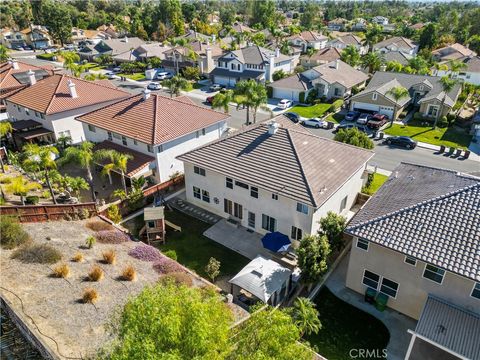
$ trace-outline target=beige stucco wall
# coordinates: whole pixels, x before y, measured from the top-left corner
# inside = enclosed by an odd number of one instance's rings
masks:
[[[354,238],[350,255],[346,283],[347,287],[360,293],[365,294],[366,286],[362,284],[363,274],[365,269],[399,283],[396,299],[390,298],[387,304],[390,308],[394,309],[415,319],[419,318],[428,294],[432,294],[471,311],[480,312],[480,300],[475,298],[471,297],[474,281],[449,272],[445,273],[442,285],[422,277],[426,263],[418,260],[415,267],[404,262],[405,256],[397,252],[369,242],[368,252],[356,247],[356,239]]]
[[[424,114],[426,115],[428,110],[429,105],[436,105],[440,107],[441,107],[441,101],[436,100],[432,100],[427,102],[421,103],[419,111]],[[449,113],[450,109],[447,105],[442,108],[442,112],[441,116],[445,116]]]
[[[351,103],[356,102],[363,102],[382,106],[386,106],[393,107],[395,103],[382,95],[378,93],[377,94],[377,99],[375,100],[372,99],[372,93],[367,93],[369,94],[358,94],[353,97],[352,96]]]

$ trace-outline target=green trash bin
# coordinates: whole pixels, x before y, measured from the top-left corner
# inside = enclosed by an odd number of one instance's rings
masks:
[[[387,302],[388,302],[388,296],[382,293],[379,293],[376,298],[375,301],[375,305],[376,309],[383,312],[385,310]]]
[[[373,289],[369,287],[368,287],[365,293],[365,301],[371,304],[374,304],[375,300],[376,292],[377,291]]]

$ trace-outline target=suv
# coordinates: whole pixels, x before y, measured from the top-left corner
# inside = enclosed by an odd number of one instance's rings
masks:
[[[357,121],[356,119],[357,124],[361,124],[364,125],[368,123],[368,122],[372,117],[371,115],[366,113],[362,113],[358,118]]]
[[[293,102],[291,100],[285,99],[283,99],[278,102],[277,107],[281,109],[286,109],[292,106]]]
[[[377,113],[378,114],[373,115],[373,116],[369,121],[368,119],[367,126],[370,128],[375,129],[379,129],[385,124],[388,122],[388,118],[386,115]]]

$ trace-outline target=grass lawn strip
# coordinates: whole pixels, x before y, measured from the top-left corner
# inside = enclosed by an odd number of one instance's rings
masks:
[[[145,80],[145,74],[143,73],[137,73],[129,74],[119,73],[118,76],[123,76],[132,80],[136,80],[137,81],[141,80]]]
[[[321,103],[316,105],[308,106],[295,106],[290,109],[290,112],[294,112],[303,117],[308,118],[316,117],[320,117],[330,108],[331,104],[327,104]]]
[[[388,176],[382,174],[376,173],[374,173],[374,177],[372,182],[371,182],[370,186],[362,188],[362,192],[366,194],[371,195],[375,194],[377,191],[383,184],[388,178]]]

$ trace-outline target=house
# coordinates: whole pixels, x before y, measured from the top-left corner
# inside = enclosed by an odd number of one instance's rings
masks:
[[[455,73],[451,74],[451,70],[450,69],[444,70],[433,69],[435,75],[440,77],[452,74],[453,78],[460,79],[466,82],[476,85],[480,85],[480,56],[469,56],[456,60],[463,62],[465,68]],[[449,68],[449,63],[448,61],[444,63]]]
[[[458,43],[455,43],[432,51],[432,55],[435,60],[439,62],[443,62],[451,60],[457,60],[462,59],[466,57],[476,56],[477,54],[463,45]]]
[[[305,99],[307,95],[312,89],[318,90],[318,97],[327,99],[336,98],[344,98],[350,94],[353,87],[363,88],[368,77],[366,74],[352,67],[339,59],[322,65],[315,67],[300,74],[296,74],[280,80],[276,81],[269,85],[273,90],[273,98],[290,99],[294,101],[300,101],[302,91]]]
[[[230,34],[242,33],[246,34],[255,32],[255,30],[244,24],[240,22],[234,22],[231,27],[232,28],[226,27],[219,31],[221,32],[218,34],[222,37],[226,37]]]
[[[480,178],[449,170],[405,163],[401,163],[378,191],[351,220],[345,232],[353,238],[346,279],[346,287],[363,294],[369,289],[388,297],[387,306],[418,321],[406,359],[418,359],[425,358],[416,353],[422,344],[415,343],[422,340],[433,346],[430,358],[441,359],[477,359],[480,352],[480,279],[478,221],[480,214]],[[445,352],[455,354],[459,357],[446,356]]]
[[[175,158],[178,156],[220,138],[225,133],[228,115],[197,105],[185,97],[170,98],[151,93],[145,89],[143,94],[131,96],[99,109],[76,117],[83,125],[86,139],[106,148],[117,147],[119,151],[128,152],[140,161],[132,161],[127,177],[150,176],[158,183],[167,181],[173,175],[183,171],[183,163]]]
[[[339,37],[330,41],[327,45],[327,46],[336,48],[340,50],[342,50],[349,46],[354,46],[359,52],[362,56],[368,52],[368,47],[363,45],[362,42],[361,38],[355,35],[351,34],[347,34]]]
[[[377,43],[373,45],[373,50],[378,51],[383,54],[393,51],[398,51],[407,54],[411,55],[415,55],[418,51],[418,45],[411,40],[407,38],[399,36],[395,36],[386,39]]]
[[[207,35],[203,34],[191,29],[188,29],[185,34],[179,36],[174,39],[177,43],[178,42],[182,40],[188,41],[186,42],[189,43],[193,41],[200,41],[204,42],[208,41],[212,41],[214,40],[212,36]]]
[[[290,36],[286,40],[293,46],[300,48],[304,53],[309,48],[317,50],[324,49],[328,41],[328,37],[325,36],[312,31],[306,30],[298,34]]]
[[[342,31],[344,30],[346,25],[348,22],[349,21],[343,18],[336,18],[336,19],[329,21],[327,25],[329,31]]]
[[[425,25],[425,23],[418,22],[420,23],[416,23],[409,26],[410,29],[417,31],[422,29]]]
[[[382,25],[388,25],[389,23],[389,19],[385,17],[381,16],[376,16],[372,18],[371,22],[375,24]]]
[[[411,59],[415,56],[399,51],[390,51],[383,54],[383,58],[384,62],[388,64],[390,62],[397,62],[401,64],[402,65],[408,65],[410,59]]]
[[[144,41],[137,37],[116,38],[101,40],[95,45],[86,45],[79,49],[78,53],[82,59],[86,59],[90,61],[102,55],[109,55],[113,57],[116,62],[121,62],[130,61],[132,58],[132,51],[138,47],[144,44]]]
[[[6,108],[11,120],[15,122],[21,120],[34,120],[42,124],[44,133],[50,133],[56,140],[61,136],[70,136],[74,144],[86,140],[82,124],[74,118],[128,96],[129,93],[105,84],[105,80],[95,82],[87,81],[65,75],[56,74],[37,81],[35,76],[29,75],[30,86],[17,92],[6,99]],[[35,138],[28,138],[29,142]]]
[[[309,69],[313,67],[334,61],[341,58],[341,52],[339,49],[332,47],[328,47],[315,52],[312,56],[306,55],[302,55],[300,58],[300,63],[304,68]]]
[[[187,67],[193,67],[197,66],[197,56],[195,52],[189,47],[185,46],[177,46],[164,52],[164,59],[162,62],[162,67],[177,73]]]
[[[177,158],[184,162],[186,194],[187,201],[220,216],[231,220],[242,226],[261,234],[278,231],[295,241],[300,240],[304,235],[316,233],[319,227],[318,221],[329,211],[346,214],[356,201],[356,197],[364,182],[366,164],[374,154],[370,151],[313,135],[308,131],[281,115],[266,123],[254,124],[227,137],[181,155]]]
[[[73,27],[72,26],[70,41],[74,44],[78,44],[85,41],[87,38],[85,32],[85,30],[79,28]]]
[[[194,52],[196,53],[197,57],[197,65],[199,69],[201,74],[209,74],[214,69],[217,64],[218,60],[224,53],[223,49],[219,45],[215,43],[204,42],[196,40],[198,41],[191,42],[189,45]]]
[[[272,82],[274,72],[282,70],[287,73],[291,73],[293,70],[292,57],[281,54],[278,48],[274,51],[254,45],[250,45],[241,49],[228,52],[224,55],[218,58],[216,67],[210,74],[214,83],[230,86],[235,86],[236,82],[243,80],[252,79],[262,82]]]
[[[122,35],[124,35],[122,33],[117,31],[115,26],[112,24],[104,24],[100,26],[96,28],[96,30],[104,34],[105,34],[108,39],[114,39],[118,38]]]
[[[352,26],[352,31],[362,31],[366,30],[367,26],[367,22],[365,19],[361,18],[358,18],[354,20],[354,24]]]
[[[150,59],[154,57],[164,60],[166,51],[172,49],[172,47],[168,45],[164,45],[163,43],[154,42],[150,43],[146,43],[139,46],[133,50],[132,54],[132,58],[136,61],[141,61],[146,62]]]
[[[5,28],[1,30],[0,35],[0,44],[10,49],[16,49],[23,48],[27,45],[26,42],[26,38],[24,34],[22,32],[7,28]]]
[[[419,107],[418,111],[425,116],[433,118],[447,115],[456,102],[461,90],[461,84],[456,84],[454,88],[445,95],[441,82],[441,77],[390,72],[382,72],[378,71],[373,76],[365,89],[351,98],[350,109],[365,112],[378,112],[386,115],[391,119],[394,114],[395,106],[398,114],[407,106],[411,104],[415,107]],[[395,87],[403,87],[408,90],[409,96],[396,100],[389,94],[389,90]],[[442,100],[444,103],[442,108]]]
[[[30,46],[34,49],[43,49],[51,47],[54,44],[46,28],[42,26],[38,25],[32,25],[32,26],[21,31],[24,35],[26,44]]]

